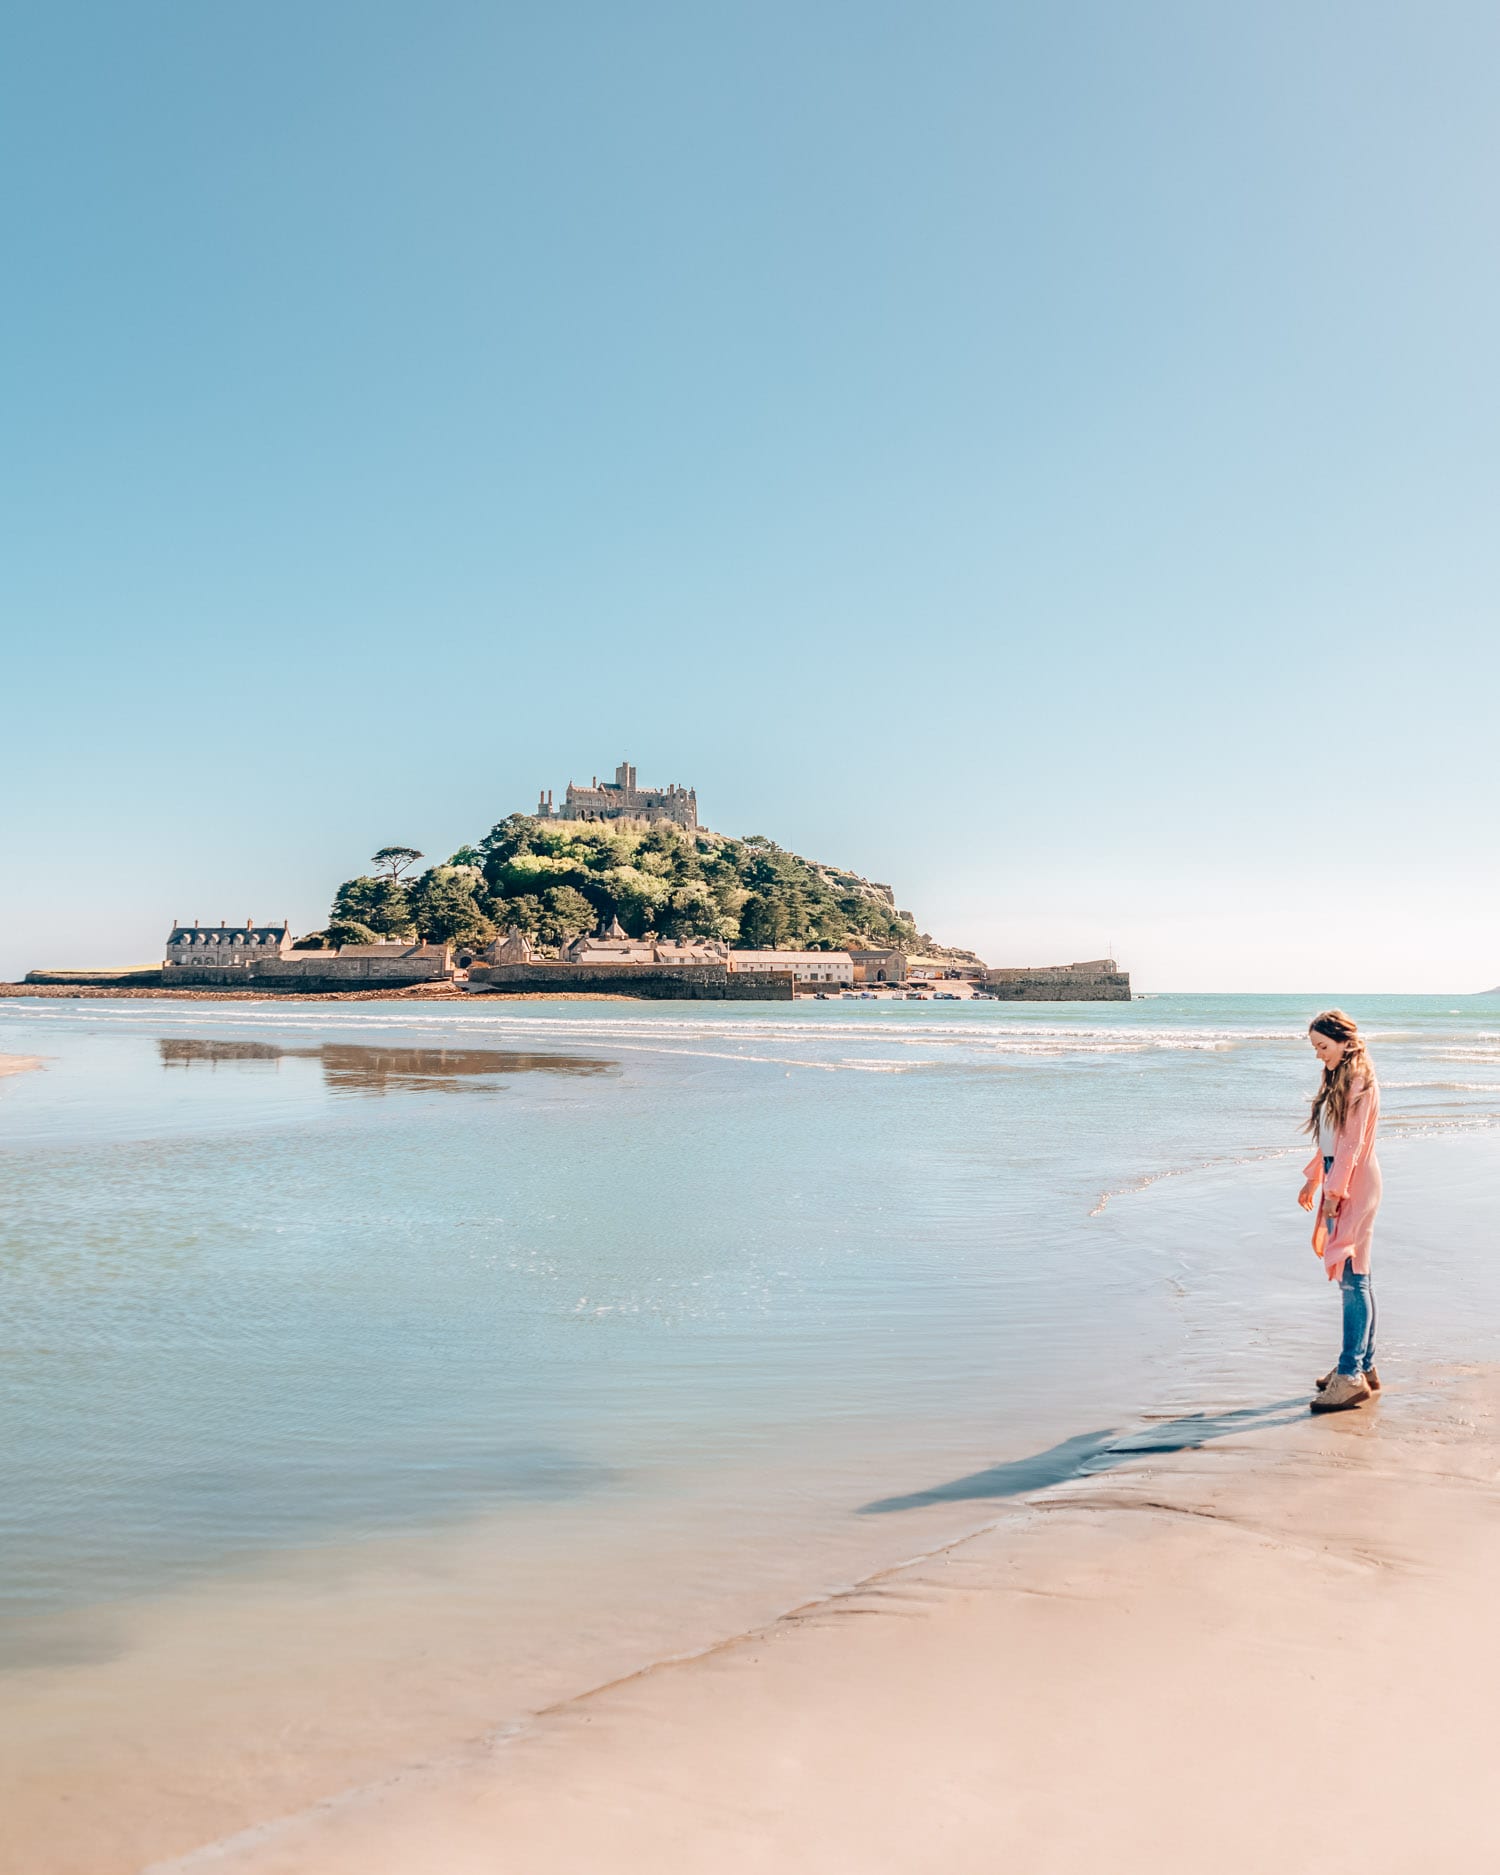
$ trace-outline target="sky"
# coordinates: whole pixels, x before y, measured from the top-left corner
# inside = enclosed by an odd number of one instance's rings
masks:
[[[0,969],[153,963],[175,919],[325,921],[331,890],[393,842],[441,859],[509,813],[630,759],[644,784],[696,785],[702,821],[888,881],[925,930],[1007,965],[1115,954],[1144,990],[1480,991],[1500,982],[1497,765],[1500,230],[1499,9],[1473,3],[934,0],[631,1],[273,0],[250,7],[16,1],[0,10],[0,783],[6,808]]]

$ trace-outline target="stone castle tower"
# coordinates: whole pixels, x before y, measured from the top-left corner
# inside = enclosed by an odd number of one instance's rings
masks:
[[[633,820],[653,824],[668,821],[690,832],[698,827],[696,791],[673,783],[664,789],[645,789],[638,787],[635,766],[623,762],[616,769],[614,782],[600,782],[597,775],[586,789],[569,782],[562,807],[555,806],[550,789],[541,792],[536,817],[581,821]]]

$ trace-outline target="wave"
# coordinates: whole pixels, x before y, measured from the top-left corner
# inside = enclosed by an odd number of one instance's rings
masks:
[[[1162,1182],[1200,1172],[1223,1169],[1229,1167],[1267,1163],[1302,1152],[1306,1148],[1299,1146],[1268,1147],[1233,1153],[1213,1155],[1190,1163],[1161,1169],[1138,1177],[1125,1185],[1104,1191],[1088,1215],[1093,1218],[1102,1215],[1112,1201],[1137,1195]]]
[[[876,1041],[896,1048],[916,1045],[998,1052],[1074,1052],[1172,1050],[1215,1051],[1250,1043],[1285,1041],[1289,1033],[1269,1028],[1206,1028],[1004,1021],[984,1028],[971,1019],[920,1019],[863,1011],[847,1020],[711,1016],[650,1008],[632,1016],[524,1014],[465,1007],[392,1009],[389,1004],[322,1008],[195,1004],[190,1008],[137,1004],[116,1008],[46,1006],[26,1013],[30,1019],[184,1027],[338,1027],[366,1032],[436,1028],[641,1043],[645,1031],[668,1040],[760,1041]]]
[[[1449,1091],[1467,1093],[1500,1093],[1500,1082],[1466,1082],[1435,1080],[1384,1080],[1381,1085],[1385,1091],[1404,1090],[1418,1090]]]

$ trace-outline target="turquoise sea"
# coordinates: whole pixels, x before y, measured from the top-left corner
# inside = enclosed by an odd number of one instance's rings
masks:
[[[17,1775],[26,1875],[141,1868],[401,1766],[499,1737],[547,1703],[724,1635],[991,1520],[1018,1496],[1186,1414],[1289,1410],[1336,1346],[1336,1309],[1294,1205],[1314,1062],[1303,1035],[1311,1013],[1338,1000],[1360,1017],[1382,1078],[1387,1202],[1376,1250],[1384,1370],[1419,1386],[1424,1362],[1495,1355],[1500,1284],[1486,1240],[1500,1126],[1500,998],[1152,996],[1124,1005],[235,1004],[17,1000],[0,1003],[0,1052],[44,1057],[44,1070],[0,1081],[4,1177],[0,1488],[0,1740]]]

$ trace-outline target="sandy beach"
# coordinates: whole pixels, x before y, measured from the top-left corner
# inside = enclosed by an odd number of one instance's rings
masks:
[[[579,1870],[907,1875],[1021,1869],[1040,1875],[1357,1867],[1369,1875],[1400,1875],[1500,1853],[1500,1818],[1489,1799],[1492,1698],[1500,1641],[1491,1588],[1500,1563],[1498,1371],[1483,1368],[1400,1386],[1374,1409],[1313,1421],[1299,1398],[1180,1419],[1085,1456],[1083,1473],[1024,1499],[982,1532],[683,1663],[665,1664],[544,1713],[523,1734],[152,1869],[152,1875],[223,1869],[241,1875],[575,1874]],[[1003,1479],[962,1481],[976,1500]]]
[[[42,1066],[41,1058],[33,1056],[0,1055],[0,1078],[38,1069]]]

